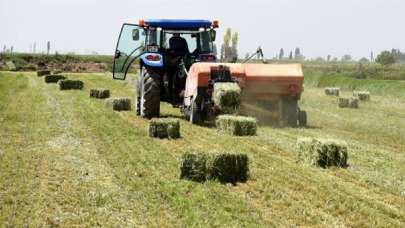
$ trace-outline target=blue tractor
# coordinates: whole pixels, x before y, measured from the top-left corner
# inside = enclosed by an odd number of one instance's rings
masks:
[[[135,60],[139,61],[140,71],[137,83],[136,111],[141,117],[148,118],[158,117],[160,113],[160,101],[171,103],[174,107],[178,107],[183,104],[185,87],[187,72],[193,63],[198,62],[217,62],[214,44],[216,33],[215,29],[218,28],[218,21],[200,20],[175,20],[161,19],[159,20],[140,20],[138,24],[123,24],[115,52],[113,71],[113,75],[114,79],[125,80],[128,71]]]

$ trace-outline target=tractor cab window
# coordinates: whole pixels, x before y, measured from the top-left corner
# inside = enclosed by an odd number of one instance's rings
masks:
[[[146,45],[151,46],[160,46],[161,38],[161,31],[158,29],[148,29],[146,33]]]
[[[200,52],[203,53],[213,53],[213,46],[210,33],[209,31],[204,31],[200,33],[199,34],[199,40]]]
[[[180,37],[184,39],[186,41],[189,53],[192,53],[196,51],[197,47],[197,42],[196,37],[193,36],[193,34],[187,33],[180,33]],[[168,50],[175,48],[170,46],[170,41],[173,36],[174,33],[165,33],[164,38],[164,43],[163,47]]]
[[[195,55],[205,53],[212,53],[213,51],[213,46],[210,35],[209,31],[187,32],[165,31],[163,37],[163,42],[162,47],[167,50],[169,50],[173,47],[170,47],[170,40],[173,36],[173,34],[178,33],[179,33],[182,38],[184,38],[187,43],[188,49],[190,54]]]

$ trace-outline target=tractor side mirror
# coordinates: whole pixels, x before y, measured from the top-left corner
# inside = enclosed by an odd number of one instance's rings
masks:
[[[140,37],[139,30],[140,29],[134,29],[132,32],[132,37],[133,41],[138,41]]]
[[[213,42],[216,40],[216,30],[211,30],[210,33],[212,43]]]

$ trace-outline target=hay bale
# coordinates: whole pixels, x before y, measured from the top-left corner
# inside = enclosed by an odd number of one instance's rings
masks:
[[[67,79],[65,76],[61,75],[46,75],[44,79],[45,82],[48,83],[56,83],[60,80],[63,80]]]
[[[53,74],[60,74],[64,72],[61,70],[55,70],[54,69]]]
[[[212,98],[214,103],[220,110],[222,114],[231,114],[236,113],[239,109],[241,97],[241,90],[238,84],[236,83],[227,82],[225,83],[215,83],[214,85]]]
[[[181,171],[180,178],[199,182],[203,182],[207,180],[216,180],[222,183],[229,183],[246,182],[249,177],[249,160],[247,155],[243,154],[219,153],[210,154],[206,153],[197,153],[195,154],[189,153],[183,155],[180,170]]]
[[[153,119],[150,121],[149,128],[149,133],[150,137],[159,138],[164,138],[175,139],[180,138],[180,124],[179,120],[171,118],[161,118],[159,119]]]
[[[339,167],[347,167],[348,154],[348,150],[346,142],[329,139],[322,139],[306,138],[302,138],[297,140],[298,154],[298,161],[304,163],[321,167],[326,168],[334,166]]]
[[[255,118],[249,117],[239,116],[225,115],[221,115],[217,117],[216,123],[217,129],[221,132],[227,134],[237,136],[251,136],[256,135],[257,129],[257,121]]]
[[[16,71],[17,69],[17,68],[13,61],[6,61],[6,65],[9,70],[12,71]]]
[[[329,96],[340,96],[340,88],[334,87],[327,87],[329,88],[325,88],[325,94]]]
[[[91,89],[90,92],[90,97],[93,98],[103,99],[111,97],[110,96],[110,91],[108,89],[104,89],[100,88],[102,89]]]
[[[38,71],[37,72],[37,76],[38,76],[41,77],[39,76],[51,75],[51,71],[49,70],[40,70]],[[58,75],[56,73],[53,75]]]
[[[59,89],[62,90],[79,90],[83,89],[84,85],[84,83],[82,81],[78,80],[60,80],[59,82],[58,80]]]
[[[350,101],[350,99],[348,98],[338,98],[338,106],[341,108],[345,108],[349,107]]]
[[[206,172],[207,174],[206,165],[207,155],[204,153],[187,153],[182,156],[182,160],[180,168],[180,178],[198,182],[203,182],[207,180],[207,177]]]
[[[351,108],[355,109],[359,108],[359,100],[356,98],[338,98],[338,106],[341,108]]]
[[[353,96],[357,98],[362,101],[369,101],[370,99],[370,92],[368,91],[354,91],[353,94]]]
[[[111,98],[107,99],[105,104],[108,109],[111,109],[115,111],[127,111],[131,110],[131,99],[129,98]]]
[[[358,109],[359,107],[359,99],[357,98],[350,98],[349,101],[349,108]]]
[[[209,155],[206,164],[207,175],[207,179],[212,180],[217,180],[223,183],[227,183],[246,182],[249,176],[249,168],[248,164],[249,164],[248,158],[246,154],[238,154],[223,153],[219,154]]]

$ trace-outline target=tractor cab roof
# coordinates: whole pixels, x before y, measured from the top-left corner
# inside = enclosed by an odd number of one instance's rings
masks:
[[[201,20],[179,19],[150,19],[144,21],[142,26],[149,27],[159,27],[166,30],[198,30],[201,28],[210,28],[212,27],[214,23],[208,20]]]

